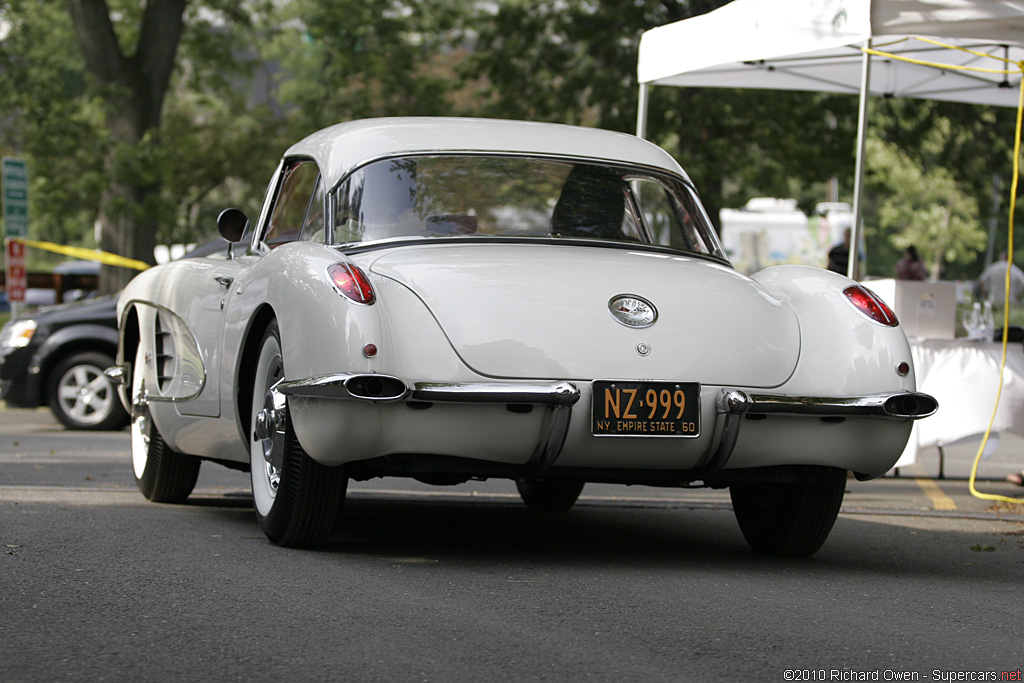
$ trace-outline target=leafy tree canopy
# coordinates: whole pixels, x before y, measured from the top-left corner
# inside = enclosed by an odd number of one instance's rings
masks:
[[[198,240],[213,233],[219,209],[234,204],[255,216],[275,160],[293,140],[337,121],[381,115],[469,115],[567,122],[633,132],[637,107],[636,57],[640,35],[652,27],[701,14],[724,4],[724,0],[591,0],[466,2],[459,0],[339,0],[335,2],[254,0],[0,0],[0,21],[8,31],[0,42],[0,107],[4,113],[1,143],[4,153],[28,156],[32,178],[32,229],[34,237],[89,245],[100,208],[129,229],[151,232],[159,242]],[[870,177],[865,209],[871,274],[888,275],[902,245],[914,242],[947,277],[977,274],[987,245],[981,236],[997,215],[997,241],[1005,240],[1005,202],[993,201],[993,178],[998,174],[1009,185],[1013,112],[945,103],[879,100],[872,103]],[[650,104],[648,135],[677,157],[695,181],[713,219],[721,207],[741,205],[752,196],[795,196],[806,213],[826,197],[825,184],[837,177],[842,201],[852,198],[856,97],[754,90],[654,88]],[[182,25],[170,78],[152,125],[138,129],[136,139],[119,133],[126,92],[115,82],[98,80],[88,66],[67,7],[103,7],[115,36],[116,53],[129,62],[140,57],[148,8],[179,9]],[[936,229],[951,232],[948,243],[934,236]]]

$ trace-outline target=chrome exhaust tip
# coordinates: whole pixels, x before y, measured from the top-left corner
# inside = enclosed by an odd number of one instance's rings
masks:
[[[894,417],[911,418],[917,419],[930,416],[938,410],[938,402],[934,397],[921,393],[906,393],[891,396],[884,402],[883,407],[886,414]]]
[[[398,400],[405,397],[408,393],[409,389],[403,381],[393,376],[374,374],[366,374],[364,375],[355,375],[347,379],[344,384],[345,389],[354,397],[369,400],[381,401]]]

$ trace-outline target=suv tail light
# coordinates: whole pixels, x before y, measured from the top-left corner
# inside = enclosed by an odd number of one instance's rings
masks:
[[[358,265],[346,263],[337,263],[327,267],[327,274],[340,293],[353,302],[366,305],[372,305],[375,301],[375,293],[365,272]]]
[[[875,294],[865,287],[857,284],[844,289],[843,293],[847,298],[859,311],[872,320],[886,326],[894,327],[899,325],[896,315],[890,307]]]

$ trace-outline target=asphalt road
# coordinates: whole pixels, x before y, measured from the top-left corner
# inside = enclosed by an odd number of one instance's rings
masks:
[[[979,680],[978,673],[1001,675],[1024,668],[1021,592],[1024,587],[1024,507],[973,499],[963,479],[929,480],[925,467],[873,482],[850,482],[843,511],[826,546],[811,559],[769,559],[749,552],[733,519],[726,492],[588,486],[575,510],[564,516],[537,516],[522,507],[508,482],[479,482],[437,489],[394,479],[354,484],[346,506],[345,525],[322,550],[280,549],[266,542],[254,519],[246,474],[205,464],[196,492],[186,505],[148,504],[135,489],[130,469],[127,432],[87,434],[62,431],[45,411],[6,411],[0,417],[0,681],[709,681],[862,680]],[[984,481],[982,490],[1020,496],[1024,491],[1001,481]],[[953,452],[947,471],[963,470],[963,456]]]

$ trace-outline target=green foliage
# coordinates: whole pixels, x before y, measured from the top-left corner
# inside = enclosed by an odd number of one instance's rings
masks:
[[[0,4],[0,19],[9,26],[7,35],[0,43],[0,108],[5,114],[5,124],[0,130],[0,144],[5,155],[25,157],[29,161],[30,184],[30,236],[77,245],[92,239],[92,227],[105,182],[102,162],[109,138],[105,129],[101,104],[86,93],[84,71],[81,61],[70,47],[74,42],[70,21],[62,3],[42,0],[15,0]]]
[[[636,61],[640,35],[649,28],[711,11],[726,0],[590,0],[466,2],[462,0],[194,0],[187,6],[174,74],[159,124],[136,144],[117,142],[109,130],[108,107],[117,94],[90,86],[64,0],[0,0],[0,20],[11,28],[0,42],[0,145],[4,154],[27,156],[30,162],[33,237],[93,247],[92,234],[103,194],[116,183],[155,188],[137,202],[112,207],[140,224],[157,225],[158,242],[203,240],[213,234],[216,214],[227,205],[239,206],[255,217],[276,159],[291,142],[316,129],[345,120],[384,115],[467,115],[566,122],[630,132],[635,131],[637,103]],[[974,277],[981,268],[989,218],[998,215],[997,247],[1006,240],[1006,207],[992,202],[993,175],[999,173],[1008,188],[1014,111],[935,102],[876,100],[872,107],[869,185],[865,203],[870,273],[889,275],[903,245],[914,243],[946,277]],[[795,196],[806,213],[826,198],[825,182],[838,177],[841,200],[852,200],[857,98],[814,93],[698,88],[652,89],[647,135],[675,155],[694,179],[714,220],[720,207],[741,205],[752,196]],[[131,55],[138,38],[144,4],[133,0],[106,0],[121,49]]]
[[[913,245],[917,247],[924,261],[930,264],[931,278],[939,278],[944,263],[973,262],[976,255],[986,247],[987,233],[980,227],[977,200],[964,192],[949,169],[939,166],[924,170],[893,144],[873,138],[868,140],[867,150],[868,170],[866,180],[880,195],[876,212],[878,229],[887,235],[894,246],[900,249]]]
[[[280,65],[281,71],[276,79],[278,99],[284,106],[293,129],[308,132],[345,120],[391,115],[441,115],[452,112],[449,97],[458,91],[450,70],[444,68],[445,59],[459,46],[454,44],[454,18],[460,3],[449,0],[434,0],[430,2],[407,2],[400,0],[340,0],[328,4],[314,0],[294,0],[268,19],[273,23],[265,27],[269,38],[263,57]]]
[[[932,276],[947,279],[973,279],[983,270],[990,221],[996,220],[994,251],[997,255],[1006,239],[1007,210],[1005,196],[1009,182],[992,187],[996,174],[1006,179],[1012,176],[1012,144],[1015,112],[1010,109],[915,100],[882,100],[874,102],[867,155],[865,218],[869,254],[869,273],[890,276],[903,248],[913,243],[930,265]]]
[[[493,5],[483,4],[472,20],[478,46],[462,69],[463,78],[476,79],[483,115],[556,121],[634,132],[636,124],[637,96],[636,64],[640,35],[649,28],[700,14],[726,3],[716,0],[648,2],[628,0],[568,0],[555,4],[510,0]],[[647,135],[675,155],[694,179],[714,220],[720,207],[741,205],[752,196],[792,196],[794,177],[803,185],[825,182],[831,175],[852,175],[856,99],[805,93],[739,90],[654,88],[651,93]],[[824,198],[801,192],[805,212]]]
[[[165,102],[162,128],[149,131],[137,145],[115,141],[107,125],[108,92],[90,84],[64,0],[14,0],[0,4],[0,16],[11,28],[0,44],[0,109],[7,113],[2,142],[4,154],[26,156],[30,164],[31,237],[62,243],[95,246],[93,228],[105,190],[116,184],[158,188],[139,204],[112,197],[106,210],[136,222],[157,225],[159,242],[196,241],[216,235],[215,218],[220,209],[234,203],[254,214],[259,210],[262,192],[288,136],[265,103],[249,104],[249,80],[262,60],[252,47],[257,41],[248,10],[235,0],[214,0],[191,5],[178,51],[178,66]],[[137,42],[143,4],[131,0],[109,0],[112,19],[122,51],[131,55]]]

